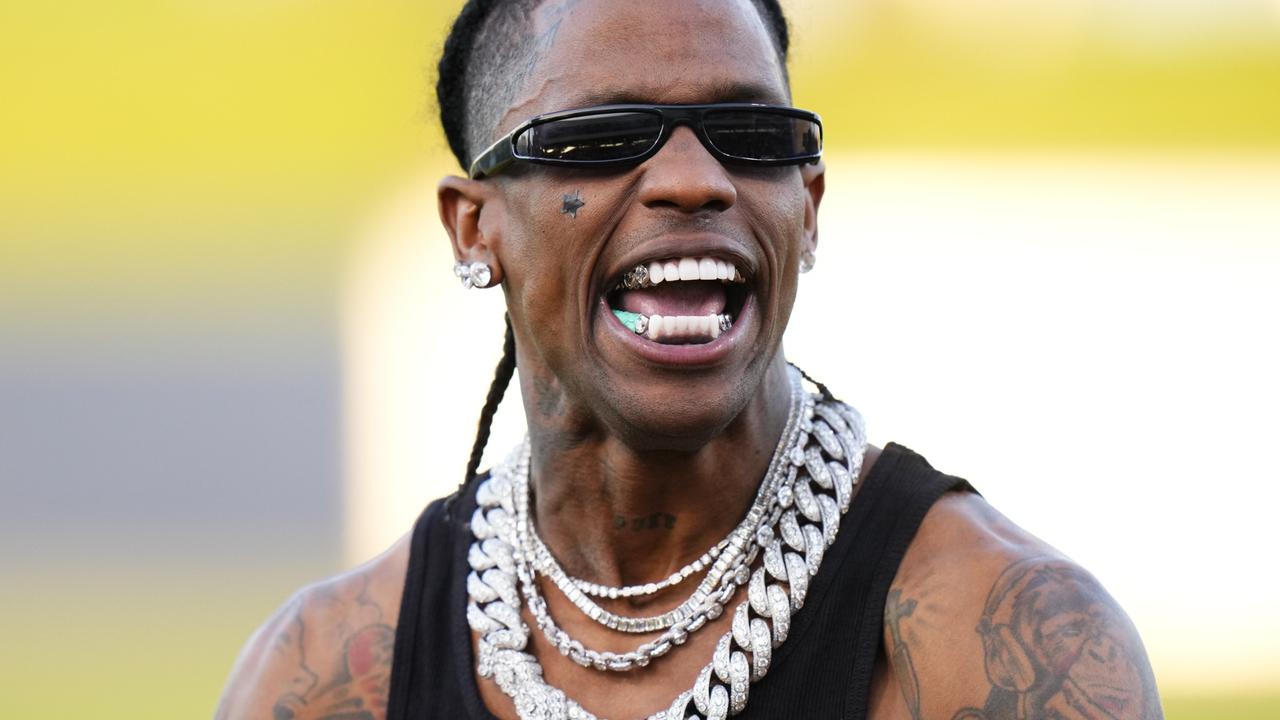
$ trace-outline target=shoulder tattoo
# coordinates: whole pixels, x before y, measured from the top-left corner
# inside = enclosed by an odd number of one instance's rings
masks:
[[[338,598],[327,592],[320,602],[351,603],[351,609],[337,627],[309,627],[304,617],[305,601],[296,602],[288,629],[278,637],[275,651],[288,657],[293,674],[288,691],[276,699],[272,712],[272,720],[384,720],[386,712],[395,635],[394,628],[385,622],[382,609],[366,596],[367,580],[354,599]],[[319,638],[339,641],[340,647],[326,652],[316,644]]]
[[[981,636],[986,677],[992,686],[983,708],[964,708],[953,716],[953,720],[1160,720],[1163,716],[1153,676],[1143,646],[1130,620],[1093,577],[1073,564],[1055,558],[1041,557],[1015,562],[1000,575],[989,594],[976,631]]]

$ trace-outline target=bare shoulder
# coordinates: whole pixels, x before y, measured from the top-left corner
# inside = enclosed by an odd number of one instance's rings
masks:
[[[885,601],[885,644],[902,712],[885,714],[911,718],[948,718],[952,720],[1157,720],[1163,717],[1153,676],[1142,642],[1127,615],[1091,574],[996,511],[978,495],[955,493],[943,497],[930,511],[908,551]]]
[[[395,632],[408,558],[409,542],[406,536],[377,558],[341,575],[308,586],[299,591],[256,631],[240,654],[216,713],[217,720],[239,720],[243,718],[285,720],[381,720],[385,718]]]

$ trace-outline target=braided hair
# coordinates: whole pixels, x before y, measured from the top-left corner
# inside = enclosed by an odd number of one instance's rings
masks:
[[[529,16],[544,0],[467,0],[456,19],[445,42],[437,69],[436,93],[441,123],[450,148],[462,168],[468,168],[475,153],[485,146],[495,132],[501,117],[527,78],[527,60],[533,51],[534,38]],[[516,368],[514,335],[508,314],[503,352],[481,413],[476,436],[462,483],[448,502],[458,497],[476,475],[490,434],[492,421]],[[790,36],[787,22],[778,0],[751,0],[770,34],[785,78]]]

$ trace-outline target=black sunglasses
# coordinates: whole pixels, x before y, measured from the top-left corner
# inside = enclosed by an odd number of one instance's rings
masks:
[[[791,107],[744,103],[698,105],[609,105],[540,115],[524,123],[483,151],[473,162],[468,172],[473,180],[494,175],[515,161],[579,168],[595,168],[636,165],[657,153],[679,123],[692,128],[705,148],[721,162],[757,166],[795,165],[818,162],[822,151],[822,125],[818,114]]]

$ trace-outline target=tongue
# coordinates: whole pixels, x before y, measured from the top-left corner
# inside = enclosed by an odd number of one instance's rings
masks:
[[[685,281],[664,283],[650,289],[624,291],[619,295],[617,308],[647,316],[657,315],[668,316],[701,316],[722,313],[727,305],[724,285],[713,281]]]

